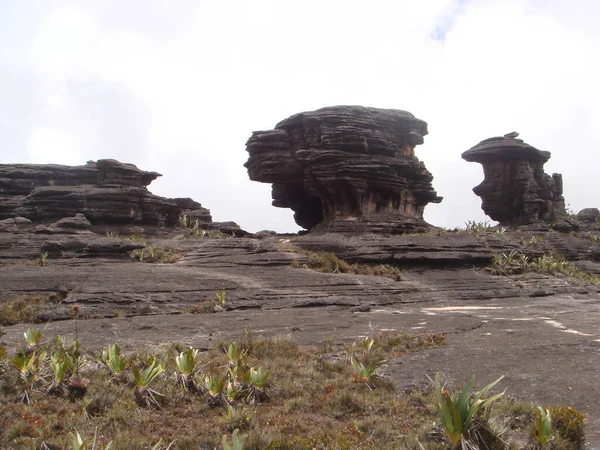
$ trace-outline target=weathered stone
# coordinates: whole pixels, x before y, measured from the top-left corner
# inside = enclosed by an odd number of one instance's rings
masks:
[[[82,212],[92,224],[110,224],[129,223],[152,224],[160,223],[173,224],[177,222],[181,208],[167,199],[152,194],[145,188],[161,174],[139,170],[135,165],[122,163],[114,160],[100,160],[96,162],[91,161],[83,166],[16,164],[0,165],[0,219],[21,216],[36,222],[50,222]]]
[[[597,208],[585,208],[580,211],[576,216],[577,221],[592,223],[598,222],[600,219],[600,210]]]
[[[245,165],[252,180],[273,184],[272,190],[273,206],[294,209],[296,223],[307,229],[342,232],[374,230],[396,233],[422,231],[430,228],[423,218],[424,208],[429,202],[441,202],[431,184],[432,176],[414,154],[415,146],[422,143],[427,130],[427,124],[406,111],[369,108],[357,106],[337,106],[294,115],[276,125],[275,130],[254,132],[246,144],[249,158]]]
[[[212,217],[209,209],[205,208],[199,203],[190,198],[172,198],[168,200],[178,205],[181,210],[181,215],[185,215],[189,220],[197,220],[202,223],[208,223],[212,222]]]
[[[26,226],[32,223],[28,219],[21,217],[14,217],[16,218],[11,218],[0,220],[0,232],[14,232],[18,231],[20,226]]]
[[[65,230],[88,230],[91,228],[91,224],[86,218],[84,214],[79,213],[72,217],[67,217],[60,220],[54,224],[52,224],[55,228]]]
[[[521,140],[510,137],[494,137],[483,141],[462,154],[462,158],[470,162],[478,162],[482,164],[484,172],[484,181],[473,189],[474,193],[482,198],[482,208],[489,217],[503,225],[524,225],[540,222],[553,223],[564,219],[566,215],[561,174],[549,176],[544,172],[543,167],[550,157],[550,152],[539,150],[525,143]]]

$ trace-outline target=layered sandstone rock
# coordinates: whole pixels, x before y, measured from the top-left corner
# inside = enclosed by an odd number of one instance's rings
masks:
[[[473,189],[474,193],[482,198],[482,208],[489,217],[503,225],[524,225],[544,222],[549,223],[558,222],[566,217],[565,204],[563,195],[562,178],[560,174],[547,175],[542,167],[550,158],[550,152],[539,150],[513,137],[494,137],[485,140],[463,153],[462,158],[470,162],[478,162],[482,164],[484,172],[484,181]]]
[[[429,226],[423,219],[423,210],[428,203],[441,201],[431,184],[432,176],[414,154],[415,146],[423,143],[423,136],[427,134],[427,124],[406,111],[369,108],[357,106],[337,106],[296,114],[277,124],[274,130],[254,132],[246,144],[249,158],[245,165],[251,180],[272,183],[273,206],[294,209],[296,222],[305,229],[337,231],[379,231],[397,233],[427,230]]]
[[[82,166],[15,164],[0,165],[0,219],[22,217],[38,222],[53,222],[59,219],[81,213],[93,224],[156,224],[160,223],[176,224],[182,209],[175,201],[154,195],[145,187],[161,175],[155,172],[142,171],[132,164],[127,164],[112,160],[100,160],[96,162],[91,161]]]
[[[187,216],[191,220],[197,220],[202,223],[212,223],[212,217],[209,209],[205,208],[199,203],[190,198],[173,198],[168,200],[172,201],[181,208],[181,214]]]

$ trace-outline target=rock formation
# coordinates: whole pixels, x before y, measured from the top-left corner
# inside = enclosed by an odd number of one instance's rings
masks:
[[[562,184],[562,176],[558,174],[549,175],[545,173],[543,167],[550,157],[550,152],[539,150],[510,135],[517,134],[514,132],[504,137],[494,137],[483,141],[462,154],[462,158],[470,162],[478,162],[482,164],[484,172],[484,181],[473,189],[474,193],[482,198],[482,208],[489,217],[503,225],[523,225],[543,222],[550,223],[561,221],[566,215]]]
[[[139,224],[150,225],[162,223],[169,225],[175,224],[183,210],[190,209],[195,217],[201,217],[203,222],[211,222],[210,212],[191,199],[169,199],[154,195],[145,187],[161,175],[155,172],[142,171],[132,164],[123,163],[113,160],[100,160],[96,162],[91,161],[82,166],[15,164],[0,165],[0,219],[24,217],[33,221],[48,223],[80,213],[93,224]]]
[[[400,233],[426,230],[430,227],[423,219],[423,210],[428,203],[441,201],[431,184],[432,176],[414,154],[415,146],[423,143],[423,136],[427,134],[427,124],[406,111],[369,108],[357,106],[335,106],[294,115],[276,125],[274,130],[254,132],[247,142],[248,160],[245,165],[251,180],[272,183],[273,206],[293,209],[296,223],[307,229],[337,231],[377,231]]]

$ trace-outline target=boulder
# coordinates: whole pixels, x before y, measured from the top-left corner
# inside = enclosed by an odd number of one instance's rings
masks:
[[[190,220],[197,220],[202,223],[212,223],[212,217],[209,209],[205,208],[199,203],[190,198],[172,198],[168,200],[174,203],[181,208],[181,215],[185,215]]]
[[[0,220],[0,232],[14,232],[19,231],[20,227],[30,225],[31,221],[25,218],[21,217],[14,217],[16,218],[11,218]]]
[[[584,208],[576,215],[576,219],[581,222],[591,223],[595,223],[600,221],[600,210],[597,208]]]
[[[549,175],[545,173],[543,167],[550,157],[550,152],[539,150],[513,137],[507,137],[494,137],[483,141],[462,154],[462,158],[467,161],[481,163],[484,171],[484,181],[473,189],[474,193],[482,198],[482,209],[492,219],[506,226],[526,225],[540,222],[551,223],[560,222],[567,217],[563,195],[562,176],[558,174]]]
[[[423,210],[428,203],[441,201],[431,184],[433,177],[414,154],[415,146],[423,143],[423,136],[427,134],[427,124],[405,111],[354,106],[335,106],[294,115],[276,125],[274,130],[254,132],[247,142],[248,160],[245,164],[251,180],[272,184],[273,206],[293,209],[296,223],[305,229],[339,232],[383,231],[393,233],[424,231],[430,227],[423,219]]]

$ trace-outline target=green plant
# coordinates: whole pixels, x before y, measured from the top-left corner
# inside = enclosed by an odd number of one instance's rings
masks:
[[[505,275],[525,273],[529,270],[529,257],[522,253],[514,251],[507,253],[497,254],[493,256],[492,265],[489,269],[493,275]]]
[[[247,398],[248,402],[252,404],[264,401],[268,396],[266,389],[267,383],[268,383],[269,373],[264,371],[260,368],[251,368],[246,372],[244,374],[244,381],[247,386],[247,392],[248,390]]]
[[[141,262],[150,263],[166,263],[168,264],[173,263],[181,259],[181,255],[173,250],[172,249],[149,246],[141,249],[137,249],[130,252],[131,256],[137,259]]]
[[[127,362],[125,358],[121,356],[120,347],[115,343],[111,344],[113,345],[109,345],[107,349],[102,350],[99,360],[108,370],[113,376],[118,376],[122,375],[127,366]]]
[[[225,350],[228,360],[230,366],[237,366],[246,364],[247,357],[248,355],[248,351],[243,349],[241,345],[235,342],[231,342]]]
[[[152,446],[151,450],[168,450],[173,446],[176,441],[176,440],[171,441],[167,446],[163,448],[162,438],[161,440],[160,438],[159,442]]]
[[[41,252],[38,259],[39,265],[43,267],[46,266],[49,253],[47,251],[45,252]]]
[[[546,449],[546,445],[550,438],[552,433],[552,417],[549,409],[544,409],[538,406],[539,414],[536,414],[534,421],[534,437],[536,441],[541,447],[542,449]]]
[[[457,447],[459,443],[462,443],[464,448],[468,445],[466,441],[469,435],[474,419],[505,393],[503,392],[484,399],[483,396],[505,377],[502,376],[471,396],[471,390],[474,384],[475,379],[473,376],[460,392],[454,393],[442,388],[440,380],[440,374],[437,372],[434,383],[436,402],[436,407],[445,433],[453,448]]]
[[[222,403],[222,393],[226,383],[227,379],[218,374],[205,374],[203,381],[203,390],[207,398],[208,402],[210,406],[214,406],[218,405]]]
[[[552,417],[552,425],[555,435],[567,441],[573,445],[573,448],[583,448],[585,441],[585,416],[571,407],[559,405],[550,405],[548,409]]]
[[[135,234],[131,234],[126,238],[129,239],[131,242],[136,243],[145,244],[145,240],[142,236]]]
[[[47,356],[45,351],[38,353],[36,349],[30,352],[21,351],[16,353],[10,361],[17,370],[19,374],[19,378],[23,383],[25,385],[21,401],[29,404],[31,400],[30,395],[33,390],[38,383],[44,381],[40,374],[41,367]]]
[[[226,435],[223,436],[222,439],[223,450],[243,450],[243,445],[246,437],[242,436],[238,436],[239,431],[237,428],[232,434],[232,445],[230,446],[227,439]]]
[[[24,337],[29,348],[33,348],[37,347],[40,343],[42,334],[41,335],[41,331],[37,331],[32,328],[28,328],[26,332],[24,332]]]
[[[238,409],[230,405],[226,405],[225,417],[221,420],[225,425],[226,429],[230,432],[236,430],[234,429],[244,430],[248,429],[251,425],[254,416],[253,412],[247,410],[242,408]]]
[[[215,294],[217,298],[218,304],[223,307],[224,305],[225,307],[226,296],[226,292],[224,288],[222,287],[220,291],[216,293]]]
[[[489,225],[489,221],[481,222],[474,221],[468,220],[470,221],[465,222],[466,231],[470,232],[472,235],[476,235],[482,232],[488,231],[490,227]]]
[[[63,350],[57,350],[50,358],[50,367],[54,378],[46,392],[58,395],[65,395],[68,391],[68,386],[65,382],[69,378],[71,370],[73,369],[74,364],[73,360],[68,353]]]
[[[520,274],[531,271],[539,273],[556,274],[560,273],[570,277],[585,281],[592,284],[600,284],[600,277],[590,273],[584,272],[571,263],[567,261],[560,255],[544,254],[538,257],[531,259],[523,253],[512,251],[508,253],[497,254],[493,256],[492,265],[487,268],[493,275],[503,275]]]
[[[181,228],[188,228],[189,222],[187,215],[181,215],[179,218],[179,224]]]
[[[71,450],[88,450],[87,444],[87,440],[83,439],[79,432],[75,428],[75,433],[69,433],[71,440]],[[97,429],[93,439],[91,450],[96,450],[97,440]],[[104,450],[109,450],[113,444],[111,440],[104,448]],[[97,450],[100,450],[99,446]]]
[[[106,236],[110,238],[114,238],[119,239],[120,237],[119,233],[115,231],[107,231],[106,234]]]
[[[160,405],[155,396],[162,396],[164,395],[150,388],[150,384],[163,372],[165,368],[164,364],[160,363],[154,357],[149,360],[146,367],[140,370],[136,365],[132,365],[132,370],[136,387],[134,393],[134,397],[138,405],[142,405],[144,404],[149,407],[155,406],[160,407]]]
[[[177,370],[176,374],[176,383],[182,386],[183,389],[187,391],[190,390],[195,391],[197,387],[195,383],[194,374],[198,360],[197,358],[198,350],[190,347],[187,351],[179,353],[175,358],[175,365]]]
[[[387,362],[386,360],[382,360],[374,362],[368,363],[364,363],[358,360],[353,354],[350,361],[356,372],[360,380],[366,382],[369,387],[372,379],[376,370]]]
[[[536,247],[545,239],[541,236],[533,235],[527,243],[528,246],[532,247]]]
[[[355,371],[355,380],[366,383],[369,388],[372,388],[375,371],[386,363],[387,359],[383,357],[380,351],[375,351],[376,338],[371,337],[366,337],[357,343],[353,342],[350,346],[344,344],[343,346],[346,352],[346,360],[350,362]]]

